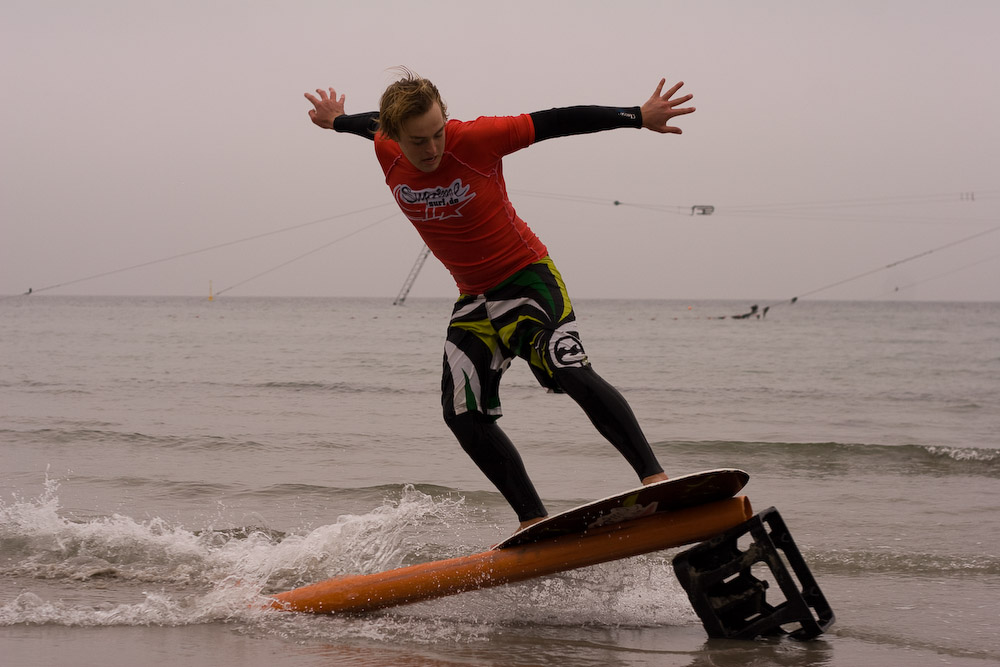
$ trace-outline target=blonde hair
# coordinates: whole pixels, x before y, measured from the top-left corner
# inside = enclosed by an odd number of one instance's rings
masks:
[[[400,141],[403,123],[412,118],[426,113],[435,103],[439,104],[445,119],[447,119],[447,107],[435,85],[403,66],[395,69],[404,77],[389,85],[382,95],[379,109],[378,130],[394,141]]]

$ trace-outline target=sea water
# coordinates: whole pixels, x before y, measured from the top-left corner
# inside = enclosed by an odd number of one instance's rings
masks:
[[[359,616],[316,616],[263,610],[264,595],[340,575],[366,573],[482,551],[513,531],[516,517],[456,444],[441,420],[439,396],[442,339],[451,303],[446,299],[410,300],[403,307],[372,299],[161,298],[37,296],[0,299],[0,661],[5,665],[673,665],[993,665],[1000,657],[1000,303],[809,302],[775,304],[764,317],[731,318],[748,310],[746,303],[600,300],[576,302],[584,342],[595,368],[627,396],[668,475],[735,466],[752,475],[745,491],[756,509],[778,508],[838,619],[832,629],[813,642],[773,639],[744,642],[709,640],[671,569],[672,550],[511,585]],[[548,509],[557,511],[637,485],[633,472],[567,397],[545,393],[519,361],[502,382],[503,426],[518,447]]]

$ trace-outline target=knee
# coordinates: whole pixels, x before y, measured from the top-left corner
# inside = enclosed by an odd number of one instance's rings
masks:
[[[471,428],[474,420],[473,413],[469,412],[465,412],[457,415],[446,415],[444,418],[445,423],[453,433],[457,433],[460,431],[465,431]]]
[[[553,369],[552,377],[567,394],[574,397],[585,396],[593,392],[594,387],[601,382],[601,378],[589,364],[585,366],[560,367]]]
[[[480,441],[487,425],[486,419],[480,413],[472,411],[446,417],[445,422],[460,444],[466,451]]]

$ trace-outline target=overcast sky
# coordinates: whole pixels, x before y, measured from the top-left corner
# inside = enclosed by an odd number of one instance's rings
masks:
[[[439,84],[453,118],[513,114],[572,104],[638,105],[647,99],[660,77],[684,81],[699,111],[678,120],[683,136],[627,130],[543,142],[504,159],[506,180],[517,211],[546,243],[576,297],[779,300],[799,295],[833,299],[1000,300],[1000,3],[995,0],[602,2],[391,2],[170,0],[5,0],[0,6],[0,295],[40,290],[50,294],[205,295],[211,286],[225,295],[396,296],[423,244],[394,206],[369,142],[312,126],[303,92],[331,86],[346,94],[348,113],[373,110],[396,65],[405,65]],[[444,269],[431,258],[410,296],[453,296],[456,289]],[[699,204],[715,206],[712,216],[690,215]]]

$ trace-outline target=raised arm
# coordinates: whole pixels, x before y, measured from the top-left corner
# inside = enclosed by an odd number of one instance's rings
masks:
[[[639,128],[643,125],[639,107],[624,108],[597,106],[573,106],[546,110],[531,113],[534,129],[536,143],[551,138],[596,132],[606,130],[626,127]]]
[[[675,99],[671,99],[684,83],[678,83],[663,95],[662,90],[666,80],[661,80],[650,99],[640,107],[573,106],[530,113],[534,124],[536,142],[556,137],[595,132],[623,127],[645,128],[661,133],[681,133],[680,128],[667,125],[668,121],[677,116],[695,112],[695,107],[676,108],[693,98],[691,94]]]
[[[317,89],[318,98],[306,92],[305,96],[315,107],[308,112],[313,123],[322,128],[354,134],[373,140],[376,132],[378,113],[374,112],[349,115],[345,113],[345,95],[341,95],[338,100],[334,88],[329,88],[329,93],[321,89]]]

